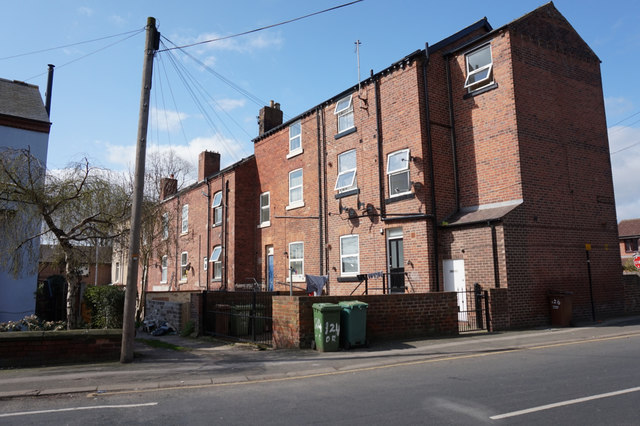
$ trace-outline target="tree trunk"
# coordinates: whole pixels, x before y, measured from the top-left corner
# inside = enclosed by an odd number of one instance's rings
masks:
[[[79,318],[78,303],[79,292],[80,286],[79,279],[75,271],[70,270],[70,266],[67,262],[65,269],[66,280],[68,285],[66,302],[67,322],[67,328],[69,330],[78,328],[78,316]]]

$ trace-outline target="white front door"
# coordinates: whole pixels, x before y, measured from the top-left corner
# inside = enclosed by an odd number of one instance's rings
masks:
[[[459,312],[459,321],[467,321],[467,315],[466,286],[465,277],[464,260],[456,260],[450,259],[443,261],[444,281],[444,290],[457,292],[457,297]]]

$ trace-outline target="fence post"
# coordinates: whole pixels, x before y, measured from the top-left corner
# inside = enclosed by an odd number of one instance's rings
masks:
[[[474,286],[475,306],[477,326],[480,329],[484,329],[484,323],[482,313],[482,289],[479,283],[475,283]]]
[[[485,316],[486,318],[487,330],[489,332],[493,332],[492,327],[490,314],[489,307],[489,299],[488,292],[486,289],[484,292]]]
[[[252,291],[252,303],[250,313],[250,324],[252,332],[251,333],[252,337],[252,341],[256,342],[256,326],[255,328],[256,323],[255,319],[257,306],[257,295],[256,290]]]

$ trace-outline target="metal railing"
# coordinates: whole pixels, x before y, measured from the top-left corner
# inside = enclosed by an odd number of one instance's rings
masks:
[[[248,290],[244,291],[223,291],[205,292],[203,296],[203,330],[205,334],[238,341],[245,341],[272,346],[272,296],[277,293]]]

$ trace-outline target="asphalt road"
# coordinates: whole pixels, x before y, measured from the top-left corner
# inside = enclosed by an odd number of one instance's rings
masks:
[[[494,352],[458,353],[452,352],[436,358],[424,356],[393,364],[365,366],[359,368],[289,377],[263,377],[258,380],[167,389],[31,398],[17,398],[0,402],[0,424],[20,425],[41,424],[97,425],[118,423],[175,425],[194,424],[346,424],[355,425],[388,424],[550,424],[579,425],[596,424],[619,425],[640,423],[640,373],[638,367],[640,348],[640,334],[539,345],[526,348],[503,349]]]

